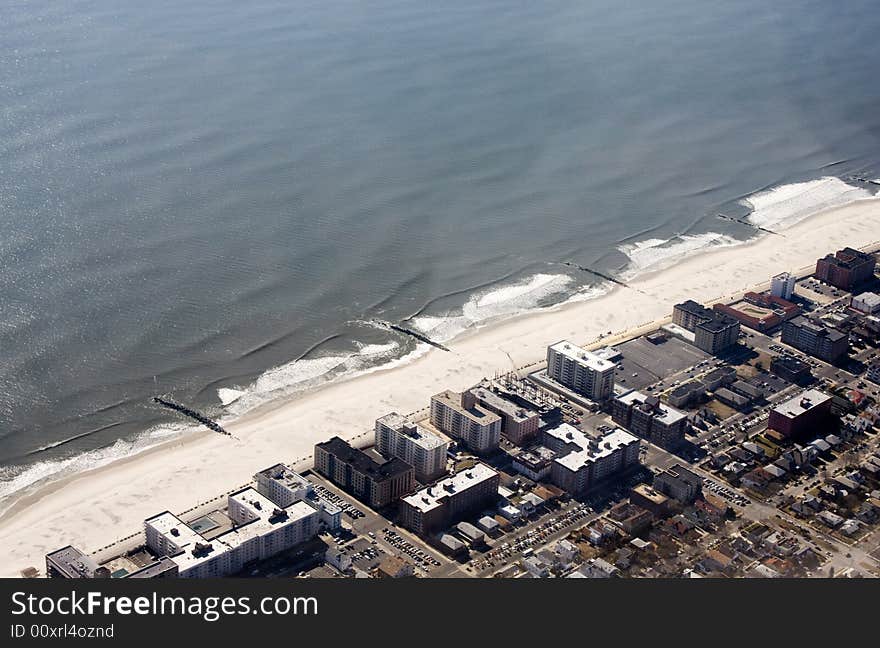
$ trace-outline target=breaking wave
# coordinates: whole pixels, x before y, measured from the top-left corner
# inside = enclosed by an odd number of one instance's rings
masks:
[[[47,459],[24,465],[11,465],[0,468],[0,514],[14,502],[13,496],[18,496],[44,481],[61,479],[68,476],[101,467],[118,460],[136,455],[176,436],[196,430],[198,426],[182,423],[161,424],[140,434],[132,440],[120,439],[109,446],[78,453],[69,457],[56,459]]]
[[[714,232],[677,236],[671,239],[650,239],[620,246],[618,249],[630,259],[622,275],[623,280],[630,280],[641,274],[664,269],[674,265],[683,259],[703,252],[708,249],[733,246],[743,243],[731,236]]]
[[[770,229],[785,229],[825,209],[840,206],[858,199],[871,198],[873,194],[865,189],[851,185],[837,177],[827,176],[817,180],[781,185],[749,196],[741,200],[741,204],[752,210],[747,219],[756,225]]]
[[[473,294],[458,312],[437,315],[429,314],[421,314],[409,320],[409,325],[438,343],[450,340],[466,330],[484,325],[492,321],[517,315],[534,309],[553,305],[570,296],[574,280],[569,275],[540,273],[516,283],[495,287]]]

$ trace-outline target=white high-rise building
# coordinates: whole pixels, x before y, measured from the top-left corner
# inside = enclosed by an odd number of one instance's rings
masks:
[[[410,422],[400,414],[393,412],[378,419],[375,424],[375,445],[379,453],[389,458],[394,457],[401,459],[413,467],[416,479],[423,483],[437,479],[446,472],[446,458],[449,442],[418,425]]]
[[[570,342],[564,340],[548,347],[547,353],[547,375],[557,382],[598,402],[613,397],[615,364]]]
[[[784,272],[771,278],[771,285],[770,292],[772,296],[779,297],[788,300],[792,297],[795,287],[796,277],[787,272]]]

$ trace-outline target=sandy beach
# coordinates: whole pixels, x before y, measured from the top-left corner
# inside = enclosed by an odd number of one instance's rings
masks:
[[[618,333],[670,315],[674,303],[689,298],[709,303],[766,282],[775,273],[812,266],[817,258],[844,246],[864,247],[880,239],[880,199],[866,199],[819,213],[784,231],[784,236],[767,235],[738,246],[714,249],[685,259],[670,268],[643,275],[630,283],[640,291],[617,288],[598,298],[528,314],[468,332],[448,343],[453,353],[434,350],[408,364],[359,377],[253,411],[227,426],[238,440],[206,432],[179,439],[136,456],[49,485],[23,498],[0,519],[0,577],[18,576],[20,570],[31,565],[43,570],[45,552],[69,544],[94,552],[116,540],[141,531],[143,519],[164,510],[181,512],[249,481],[253,472],[279,461],[308,461],[314,444],[335,435],[364,442],[376,418],[391,411],[407,413],[427,407],[431,395],[443,389],[461,389],[497,372],[512,369],[508,354],[519,367],[543,359],[547,345],[566,337],[583,345],[610,331]]]

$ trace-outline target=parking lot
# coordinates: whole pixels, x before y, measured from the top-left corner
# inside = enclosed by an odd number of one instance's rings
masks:
[[[703,489],[713,493],[723,498],[729,502],[736,504],[739,506],[744,507],[751,503],[751,500],[730,488],[710,479],[706,479],[703,485]]]
[[[511,532],[507,536],[498,539],[491,550],[471,561],[467,568],[478,573],[488,570],[494,570],[515,561],[525,552],[552,541],[557,536],[561,536],[578,523],[586,523],[592,511],[586,504],[576,503],[568,509],[556,512],[544,518],[537,524],[526,526]]]
[[[639,389],[667,379],[684,370],[709,360],[712,357],[695,347],[675,338],[669,338],[658,346],[641,337],[621,344],[615,347],[622,355],[624,359],[619,362],[620,368],[616,373],[616,381],[623,386],[635,389]]]
[[[365,513],[345,499],[321,485],[313,482],[315,490],[321,497],[340,507],[345,515],[354,520],[365,517]]]

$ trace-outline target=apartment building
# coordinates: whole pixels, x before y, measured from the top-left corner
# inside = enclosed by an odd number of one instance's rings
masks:
[[[382,508],[391,504],[407,493],[411,492],[415,485],[414,469],[411,465],[396,457],[386,461],[378,461],[368,454],[351,446],[339,437],[334,437],[328,441],[317,444],[314,451],[315,469],[318,473],[373,508]]]
[[[431,534],[447,527],[461,517],[493,504],[497,500],[500,474],[483,463],[477,463],[472,467],[461,471],[406,497],[401,500],[401,517],[402,525],[416,533],[423,535]]]
[[[597,401],[603,401],[613,397],[615,364],[568,341],[564,340],[547,347],[547,376],[564,386]]]
[[[481,454],[492,452],[499,447],[502,425],[502,417],[478,404],[476,396],[470,389],[460,393],[447,390],[431,397],[430,421],[438,430],[460,441],[471,451]]]
[[[375,445],[378,452],[387,458],[399,458],[413,467],[416,480],[423,483],[435,480],[446,473],[446,463],[449,441],[412,422],[396,412],[392,412],[376,420],[375,425]]]
[[[649,396],[637,391],[631,391],[615,399],[613,404],[612,415],[613,421],[635,435],[664,447],[672,447],[681,442],[689,427],[687,415],[661,402],[658,397]]]

